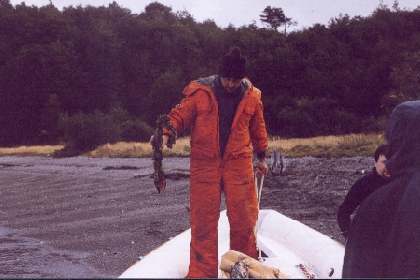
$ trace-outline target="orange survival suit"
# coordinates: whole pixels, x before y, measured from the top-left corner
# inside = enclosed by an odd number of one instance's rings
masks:
[[[255,229],[258,213],[258,208],[256,192],[253,177],[252,152],[263,153],[267,148],[267,133],[263,113],[263,107],[261,99],[261,92],[246,79],[241,80],[246,84],[246,90],[237,108],[223,157],[220,155],[219,136],[218,104],[211,84],[218,77],[216,75],[191,82],[183,91],[184,97],[180,104],[174,107],[169,114],[171,123],[179,135],[184,129],[191,129],[190,192],[190,217],[191,229],[190,262],[187,278],[218,277],[218,240],[217,229],[220,210],[221,192],[224,191],[230,228],[230,248],[241,252],[256,259],[257,255]]]

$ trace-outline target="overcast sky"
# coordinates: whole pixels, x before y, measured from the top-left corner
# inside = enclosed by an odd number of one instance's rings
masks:
[[[259,15],[266,6],[278,7],[282,8],[287,16],[298,22],[297,28],[309,27],[316,23],[327,24],[330,18],[346,13],[352,16],[359,15],[366,16],[372,13],[379,4],[381,0],[161,0],[157,2],[172,7],[173,11],[186,10],[199,22],[208,19],[213,19],[218,26],[225,27],[231,23],[236,27],[251,24],[254,20],[258,26],[262,26],[259,20]],[[60,9],[64,6],[83,4],[83,6],[88,5],[98,6],[105,5],[112,2],[112,0],[52,0],[53,4]],[[143,12],[146,5],[155,1],[143,0],[118,0],[119,5],[123,7],[128,8],[134,13],[139,13]],[[420,0],[399,0],[399,4],[400,8],[406,8],[412,10],[420,5]],[[26,5],[34,5],[41,6],[49,3],[49,0],[25,0]],[[391,7],[394,1],[392,0],[382,0],[383,3]],[[22,2],[22,0],[11,0],[11,4],[17,4]]]

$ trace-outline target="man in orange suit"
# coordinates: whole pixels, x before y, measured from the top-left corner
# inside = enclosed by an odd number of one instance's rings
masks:
[[[218,241],[217,228],[220,210],[221,194],[223,190],[226,199],[227,213],[230,225],[230,248],[242,252],[252,257],[257,258],[255,229],[258,213],[258,203],[254,181],[253,152],[258,159],[255,171],[260,174],[266,174],[268,169],[265,159],[267,147],[267,133],[263,113],[263,105],[261,99],[261,93],[246,77],[246,59],[242,56],[239,48],[233,48],[223,57],[218,74],[190,82],[185,88],[183,92],[184,97],[180,103],[172,109],[168,115],[171,123],[178,135],[187,128],[191,130],[190,191],[191,225],[190,264],[187,278],[218,277]],[[165,130],[163,140],[165,145],[171,131]]]

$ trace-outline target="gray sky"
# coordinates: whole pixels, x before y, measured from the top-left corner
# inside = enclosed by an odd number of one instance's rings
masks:
[[[282,8],[287,16],[298,22],[297,28],[309,27],[316,23],[327,24],[330,18],[346,13],[352,16],[359,15],[366,16],[372,13],[381,0],[159,0],[162,4],[172,7],[173,11],[186,10],[198,21],[201,22],[207,19],[213,19],[218,26],[225,27],[231,23],[236,27],[249,24],[255,21],[258,26],[263,26],[259,20],[259,15],[266,6],[278,7]],[[60,8],[71,5],[91,5],[95,6],[106,5],[113,0],[52,0],[55,6]],[[146,5],[155,1],[151,0],[118,0],[119,5],[123,7],[128,8],[134,13],[138,13],[143,12]],[[399,0],[399,4],[400,8],[414,9],[420,5],[420,0]],[[49,0],[25,0],[26,5],[34,5],[41,6],[49,3]],[[383,3],[391,7],[394,1],[392,0],[382,0]],[[11,4],[17,4],[22,2],[22,0],[11,0]]]

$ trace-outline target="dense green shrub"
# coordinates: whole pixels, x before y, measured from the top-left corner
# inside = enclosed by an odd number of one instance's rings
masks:
[[[100,111],[96,111],[88,114],[82,113],[78,113],[70,116],[67,114],[62,115],[59,120],[59,125],[65,145],[64,149],[56,154],[58,156],[73,156],[96,148],[97,146],[108,143],[114,143],[118,141],[148,141],[154,130],[146,123],[140,119],[131,119],[127,112],[120,108],[114,108],[108,113],[104,113]]]
[[[190,80],[217,73],[220,58],[233,45],[240,46],[248,62],[248,78],[261,90],[268,130],[271,135],[304,137],[309,136],[381,130],[383,122],[398,102],[419,98],[420,86],[420,55],[418,51],[420,43],[420,9],[409,10],[381,5],[367,17],[342,15],[332,19],[327,26],[319,24],[285,34],[274,29],[259,28],[255,23],[247,26],[220,28],[211,20],[198,22],[187,12],[178,13],[161,3],[150,3],[142,13],[135,14],[113,2],[106,7],[72,6],[59,10],[51,3],[42,7],[30,6],[23,3],[12,5],[10,0],[0,0],[0,145],[5,146],[56,143],[62,140],[78,149],[89,149],[103,142],[111,142],[117,139],[132,140],[147,140],[150,129],[141,120],[153,127],[157,116],[168,112],[182,97],[182,89]]]
[[[123,123],[122,126],[121,140],[126,141],[136,141],[136,142],[140,141],[144,142],[149,140],[153,132],[153,129],[145,122],[139,119],[135,119],[133,120],[128,120]]]
[[[64,141],[68,149],[79,151],[85,151],[93,149],[99,145],[107,143],[112,143],[117,141],[120,139],[121,131],[121,127],[118,123],[114,122],[112,115],[103,113],[99,111],[89,114],[79,113],[71,116],[65,115],[61,116],[60,124],[64,137]]]

